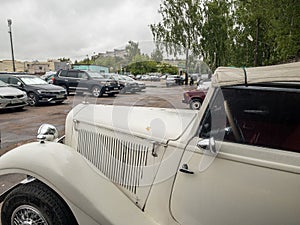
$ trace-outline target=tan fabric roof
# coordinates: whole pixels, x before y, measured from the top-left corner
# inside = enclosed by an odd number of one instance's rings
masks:
[[[254,67],[248,68],[242,69],[244,68],[221,67],[217,68],[212,78],[212,86],[223,86],[232,85],[245,84],[245,80],[249,84],[259,83],[266,82],[273,82],[296,81],[300,81],[300,61],[295,63],[291,63],[271,66]]]

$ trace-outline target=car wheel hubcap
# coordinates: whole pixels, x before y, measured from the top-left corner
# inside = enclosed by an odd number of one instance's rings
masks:
[[[29,105],[35,105],[35,97],[31,95],[29,95],[28,101]]]
[[[17,208],[14,211],[12,215],[11,222],[11,224],[16,225],[48,225],[47,221],[46,220],[40,212],[40,211],[33,207],[28,205],[22,205]]]
[[[100,95],[100,89],[96,88],[94,88],[93,91],[93,95],[97,97]]]
[[[193,102],[192,105],[192,109],[199,109],[201,106],[202,105],[198,102]]]

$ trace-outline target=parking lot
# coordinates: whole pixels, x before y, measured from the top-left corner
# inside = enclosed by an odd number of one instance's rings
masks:
[[[40,125],[44,123],[49,123],[54,125],[58,130],[60,136],[64,134],[64,125],[65,119],[68,113],[73,107],[81,102],[86,101],[98,104],[121,105],[170,108],[178,108],[189,109],[188,105],[182,103],[183,94],[184,90],[194,88],[190,86],[175,86],[167,88],[164,82],[146,82],[147,87],[143,92],[120,94],[114,97],[105,96],[97,99],[86,95],[73,95],[69,96],[67,101],[62,104],[50,104],[33,107],[26,107],[20,111],[12,111],[14,110],[0,112],[0,120],[1,142],[0,155],[1,155],[19,145],[29,142],[34,141],[36,138],[37,131]],[[17,175],[0,177],[0,194],[12,185],[24,177],[23,176]]]

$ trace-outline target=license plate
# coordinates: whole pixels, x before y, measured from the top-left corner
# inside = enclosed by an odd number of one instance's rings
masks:
[[[56,98],[64,98],[64,95],[57,95]]]
[[[13,99],[12,101],[11,99],[11,104],[21,103],[20,102],[22,101],[18,99]]]

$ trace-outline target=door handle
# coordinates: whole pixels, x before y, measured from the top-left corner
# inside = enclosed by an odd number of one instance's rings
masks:
[[[194,174],[194,172],[188,169],[188,165],[187,164],[183,164],[179,171],[183,173],[192,174]]]

